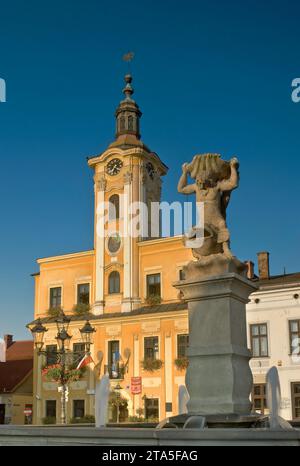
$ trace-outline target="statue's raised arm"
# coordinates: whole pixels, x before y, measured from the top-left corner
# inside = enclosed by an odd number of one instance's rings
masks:
[[[239,173],[238,169],[239,167],[239,163],[238,159],[235,157],[230,160],[230,167],[231,171],[230,178],[219,181],[218,186],[221,191],[231,191],[239,187]]]
[[[178,192],[182,194],[191,194],[195,192],[196,190],[196,185],[194,184],[187,185],[188,179],[189,167],[187,163],[184,163],[182,167],[182,174],[179,180],[178,185]]]

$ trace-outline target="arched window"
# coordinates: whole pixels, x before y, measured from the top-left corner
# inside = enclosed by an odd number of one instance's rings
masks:
[[[120,212],[120,208],[119,195],[117,194],[113,194],[109,199],[109,220],[114,220],[119,219]]]
[[[132,117],[131,114],[128,118],[128,129],[129,131],[133,131],[134,129],[133,115]]]
[[[113,294],[120,293],[120,275],[117,271],[113,271],[109,276],[109,294]]]

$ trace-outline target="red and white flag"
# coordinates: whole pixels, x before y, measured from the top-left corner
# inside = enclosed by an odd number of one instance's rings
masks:
[[[76,369],[78,370],[83,368],[84,367],[88,366],[89,364],[94,363],[94,362],[90,354],[86,354],[79,363]]]

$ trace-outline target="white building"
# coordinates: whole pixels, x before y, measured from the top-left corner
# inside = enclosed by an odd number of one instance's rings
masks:
[[[300,354],[299,350],[300,334],[300,273],[277,276],[270,276],[269,265],[269,253],[258,253],[258,259],[259,277],[255,277],[253,270],[253,264],[249,262],[249,277],[256,279],[260,289],[251,296],[251,301],[247,306],[248,336],[249,345],[253,353],[253,358],[250,363],[254,379],[253,399],[256,410],[266,413],[265,404],[265,390],[266,374],[272,366],[276,366],[280,376],[282,399],[281,414],[286,420],[300,419]]]

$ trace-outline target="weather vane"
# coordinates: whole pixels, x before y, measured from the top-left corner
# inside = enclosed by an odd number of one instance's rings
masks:
[[[128,68],[130,73],[130,63],[133,61],[134,57],[135,54],[133,52],[129,52],[123,55],[123,61],[127,62],[128,64]]]

